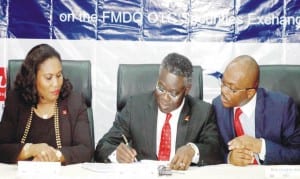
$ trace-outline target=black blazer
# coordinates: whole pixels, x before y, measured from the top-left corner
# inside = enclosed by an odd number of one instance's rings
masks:
[[[62,143],[62,147],[61,151],[65,158],[65,164],[84,162],[90,162],[93,154],[92,140],[90,136],[90,132],[89,123],[87,115],[87,108],[81,95],[73,92],[66,99],[58,102],[59,110],[59,118],[60,132]],[[0,126],[0,162],[13,163],[17,162],[17,158],[23,146],[20,142],[23,135],[28,118],[30,114],[31,106],[25,105],[20,100],[17,93],[14,91],[8,91],[7,96]],[[26,142],[30,143],[30,139],[28,137]]]
[[[116,118],[111,129],[100,140],[97,145],[95,153],[95,160],[99,162],[108,162],[108,157],[116,148],[123,141],[121,135],[122,134],[126,135],[132,146],[137,152],[137,156],[138,160],[145,159],[157,160],[156,149],[156,131],[158,107],[155,98],[154,93],[149,93],[130,98],[121,112],[116,114]],[[199,165],[214,164],[219,163],[222,159],[220,155],[219,136],[217,130],[215,118],[215,114],[211,105],[198,99],[195,99],[190,96],[186,96],[185,103],[180,114],[177,131],[176,149],[190,142],[195,143],[199,149],[200,155]]]

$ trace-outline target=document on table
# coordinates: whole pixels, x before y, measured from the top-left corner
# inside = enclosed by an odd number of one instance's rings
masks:
[[[128,163],[84,163],[82,164],[82,168],[101,173],[110,173],[129,174],[146,174],[157,175],[158,173],[158,167],[161,165],[165,165],[165,166],[169,163],[164,161],[144,160],[140,160],[142,161],[126,164]]]
[[[58,178],[61,168],[61,163],[59,162],[48,162],[28,161],[18,161],[18,169],[17,178],[41,178]]]

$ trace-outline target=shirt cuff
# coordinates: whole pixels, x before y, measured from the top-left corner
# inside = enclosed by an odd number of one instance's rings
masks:
[[[230,161],[231,151],[229,151],[227,155],[227,163],[230,164],[231,164]]]
[[[118,163],[116,156],[116,150],[114,150],[108,157],[111,162],[114,163]]]
[[[265,140],[262,138],[259,139],[262,141],[261,152],[260,150],[259,156],[260,160],[264,160],[263,161],[265,160],[266,148]]]
[[[194,151],[195,153],[192,159],[192,163],[197,164],[199,161],[200,155],[198,147],[193,143],[189,143],[186,145],[190,145]]]

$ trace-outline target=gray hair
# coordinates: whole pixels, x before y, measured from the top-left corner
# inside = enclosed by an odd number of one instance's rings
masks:
[[[176,75],[177,76],[181,76],[185,77],[185,85],[191,85],[192,83],[192,77],[193,67],[191,61],[186,57],[177,53],[170,53],[164,58],[160,66],[160,71],[163,69],[167,69],[168,71],[169,72]]]

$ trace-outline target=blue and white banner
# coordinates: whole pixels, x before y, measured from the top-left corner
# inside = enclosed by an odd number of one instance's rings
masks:
[[[263,1],[253,0],[232,0],[234,1],[222,0],[213,1],[205,0],[129,0],[88,0],[84,1],[80,0],[28,0],[24,1],[16,0],[1,0],[0,19],[1,38],[69,39],[76,40],[81,39],[114,40],[155,41],[194,41],[217,42],[221,41],[230,42],[292,42],[299,42],[300,16],[300,0],[267,0]]]
[[[267,0],[263,1],[255,0],[217,0],[213,1],[203,0],[76,0],[0,0],[0,100],[5,100],[5,89],[6,81],[5,72],[8,59],[24,59],[28,51],[34,46],[40,43],[48,43],[59,51],[63,59],[77,60],[86,59],[92,61],[93,108],[95,124],[95,138],[96,142],[110,128],[116,111],[116,82],[118,65],[122,63],[159,63],[167,53],[178,52],[189,57],[194,65],[201,65],[204,70],[204,100],[209,102],[220,93],[218,82],[213,76],[207,74],[223,71],[228,62],[238,55],[245,54],[251,55],[261,64],[300,64],[300,0]]]

